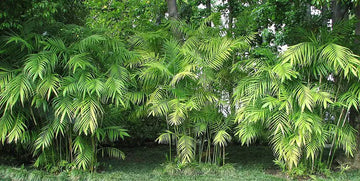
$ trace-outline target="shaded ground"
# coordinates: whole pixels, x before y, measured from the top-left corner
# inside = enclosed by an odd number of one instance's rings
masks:
[[[29,168],[24,168],[5,166],[0,166],[0,180],[204,180],[208,181],[215,180],[275,180],[289,180],[285,175],[281,173],[273,163],[272,153],[270,148],[263,146],[242,147],[234,145],[228,148],[228,161],[231,165],[231,169],[225,168],[217,168],[216,174],[210,171],[201,175],[195,174],[190,170],[181,175],[169,175],[164,173],[164,163],[167,161],[165,156],[168,152],[168,146],[126,148],[122,149],[127,155],[126,160],[104,159],[103,171],[99,173],[91,173],[75,170],[71,172],[64,172],[57,175]],[[360,180],[360,171],[354,171],[344,174],[335,173],[331,178],[315,178],[321,180]],[[215,167],[209,167],[210,170]]]
[[[163,175],[163,165],[166,161],[166,154],[168,154],[168,146],[158,146],[150,148],[146,147],[128,148],[122,150],[127,153],[127,157],[125,161],[111,160],[103,160],[108,164],[107,173],[119,173],[120,169],[124,176],[120,179],[129,180],[136,178],[138,180],[213,180],[286,180],[275,175],[267,174],[265,170],[268,169],[273,169],[273,159],[271,151],[268,147],[260,146],[252,148],[236,146],[231,146],[228,150],[228,162],[234,166],[235,170],[236,171],[220,174],[190,175]],[[268,153],[270,154],[263,154]]]

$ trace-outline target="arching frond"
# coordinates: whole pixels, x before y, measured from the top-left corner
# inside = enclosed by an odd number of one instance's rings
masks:
[[[29,51],[32,51],[34,48],[28,41],[18,35],[14,35],[9,37],[8,38],[8,42],[7,40],[6,44],[15,43],[20,45],[21,49],[22,52],[26,47]]]
[[[274,113],[269,117],[268,121],[268,125],[271,131],[271,135],[283,134],[288,134],[290,133],[292,128],[290,123],[289,116],[285,113],[287,112],[282,111],[278,110],[280,111],[274,111]]]
[[[357,149],[356,136],[357,130],[355,130],[352,126],[347,123],[346,123],[342,126],[336,127],[336,129],[335,130],[338,136],[337,141],[338,146],[342,148],[345,152],[345,154],[349,156],[353,156],[354,155],[354,151]]]
[[[41,97],[46,97],[47,100],[49,100],[52,93],[56,96],[58,95],[58,90],[60,86],[60,80],[56,74],[49,74],[51,75],[47,75],[39,84],[36,91]]]
[[[66,52],[67,50],[67,48],[64,41],[62,39],[56,38],[50,38],[43,42],[45,43],[44,50],[58,54],[61,54]],[[66,58],[65,56],[64,58]]]
[[[317,49],[315,44],[311,42],[304,42],[296,45],[290,46],[287,51],[286,50],[282,56],[283,62],[286,62],[291,64],[292,65],[297,66],[295,65],[302,66],[307,66],[313,63],[314,60],[315,62],[313,55],[314,55],[318,54],[316,53]]]
[[[133,103],[134,104],[140,105],[141,104],[145,102],[146,94],[143,92],[127,92],[127,96],[126,94],[127,99]]]
[[[7,136],[7,141],[8,143],[12,143],[12,142],[16,143],[20,140],[21,140],[24,133],[27,128],[26,124],[25,123],[25,119],[23,115],[19,114],[15,117],[13,125]]]
[[[300,147],[306,145],[310,142],[311,142],[312,136],[313,135],[321,135],[323,130],[322,128],[323,126],[321,118],[318,115],[305,112],[301,112],[303,113],[297,113],[294,117],[294,125],[295,130],[297,133],[297,137],[295,137],[295,141],[298,146]]]
[[[168,80],[172,75],[172,74],[168,69],[166,66],[159,62],[152,62],[144,65],[145,67],[141,72],[139,78],[143,81],[145,85],[149,85],[160,82],[161,81]]]
[[[339,102],[346,106],[348,108],[346,109],[355,108],[357,111],[360,104],[359,100],[357,95],[350,91],[349,91],[347,92],[346,92],[340,96]]]
[[[4,144],[7,138],[8,133],[11,131],[15,122],[15,120],[11,114],[7,113],[8,114],[4,114],[0,119],[0,142],[1,140],[2,144]]]
[[[147,105],[150,105],[149,110],[149,115],[158,116],[162,116],[167,115],[170,110],[169,104],[169,100],[167,100],[167,92],[166,90],[161,88],[157,88],[154,92],[150,94],[149,99],[147,103]]]
[[[344,77],[348,77],[348,74],[352,72],[353,76],[358,77],[359,73],[357,68],[360,64],[360,62],[350,49],[347,48],[333,43],[329,43],[323,47],[320,53],[320,58],[321,58],[327,61],[333,68],[336,72],[336,74],[339,70],[343,71]]]
[[[172,139],[174,139],[174,136],[172,136],[174,133],[168,130],[165,131],[167,132],[160,134],[160,135],[155,141],[162,144],[167,144],[172,142]]]
[[[298,87],[294,92],[298,101],[299,106],[300,106],[302,111],[306,110],[304,109],[306,108],[311,111],[313,111],[312,110],[314,106],[314,102],[315,104],[313,93],[310,88],[304,85],[299,85]]]
[[[219,98],[213,93],[206,91],[202,90],[198,90],[196,93],[191,96],[190,101],[192,101],[196,104],[194,108],[196,108],[204,105],[210,102],[211,103],[217,103],[219,100]]]
[[[94,158],[93,157],[93,151],[91,148],[90,144],[84,139],[80,136],[78,136],[74,141],[73,146],[76,158],[75,156],[75,158],[74,162],[77,168],[81,168],[85,170],[87,170],[90,166],[90,165]]]
[[[108,157],[116,158],[125,159],[125,153],[118,149],[113,147],[103,147],[97,150],[100,151],[103,157],[106,155],[110,156]]]
[[[182,102],[184,101],[179,99],[178,99],[174,99],[170,101],[168,103],[172,111],[169,115],[169,118],[168,123],[171,125],[179,125],[185,120],[187,112],[186,107],[185,109],[186,104]]]
[[[171,69],[170,67],[173,66],[177,66],[172,68],[174,68],[174,73],[179,68],[179,63],[181,63],[179,59],[178,59],[180,52],[180,46],[179,42],[173,39],[171,39],[164,42],[163,49],[164,53],[165,61],[170,63],[169,66],[169,69]]]
[[[260,133],[263,129],[264,128],[263,125],[258,122],[257,122],[244,121],[240,122],[236,128],[237,130],[235,134],[235,135],[239,137],[242,145],[247,144],[245,145],[249,145],[255,141],[258,137]]]
[[[182,163],[188,163],[192,161],[195,156],[195,147],[194,140],[192,137],[185,135],[182,135],[178,141],[178,145],[177,145],[179,152],[179,156]]]
[[[168,103],[170,101],[166,100],[158,100],[156,101],[152,101],[149,108],[149,115],[158,116],[162,116],[167,115],[170,110]]]
[[[94,69],[94,67],[91,63],[91,57],[86,53],[80,53],[82,54],[77,54],[73,56],[72,55],[67,63],[66,62],[66,67],[70,69],[68,70],[72,70],[72,73],[75,73],[76,71],[76,69],[81,68],[79,69],[85,70],[87,68]]]
[[[127,89],[126,83],[120,79],[109,77],[106,81],[104,85],[106,94],[105,93],[106,100],[109,100],[117,105],[125,105],[123,100],[126,99],[122,96],[124,96]]]
[[[118,140],[119,140],[119,138],[123,139],[130,136],[127,132],[127,130],[122,128],[119,126],[109,126],[111,127],[100,128],[102,129],[97,129],[95,133],[97,136],[98,140],[103,140],[100,135],[99,137],[98,131],[102,130],[104,132],[104,136],[101,136],[103,137],[106,137],[109,141],[114,142]]]
[[[328,104],[329,105],[333,103],[333,95],[329,92],[321,90],[320,87],[313,87],[312,89],[314,100],[318,105],[323,106],[324,109],[328,108]]]
[[[66,119],[73,121],[71,120],[75,117],[74,113],[75,109],[76,108],[74,102],[75,98],[70,96],[61,96],[54,98],[53,102],[55,110],[55,115],[59,118],[60,122],[62,122]]]
[[[37,138],[34,145],[36,150],[40,150],[44,151],[44,149],[52,145],[53,139],[59,135],[60,132],[63,137],[65,135],[66,127],[68,126],[68,122],[63,121],[62,123],[59,119],[54,119],[48,124],[43,127],[41,132]]]
[[[20,73],[20,74],[15,77],[5,86],[3,91],[0,94],[0,104],[1,106],[5,106],[5,110],[12,109],[12,108],[20,99],[21,104],[24,105],[25,101],[32,96],[33,92],[33,88],[31,83],[29,79],[23,74]]]
[[[112,64],[109,68],[107,73],[109,77],[111,77],[124,81],[128,81],[130,76],[129,74],[130,74],[128,70],[122,66],[118,64]]]
[[[290,80],[297,77],[300,74],[294,70],[290,63],[283,63],[281,64],[277,64],[272,70],[277,77],[283,82],[286,80]]]
[[[43,79],[43,78],[47,72],[50,72],[54,70],[56,63],[57,65],[58,60],[57,56],[53,53],[49,52],[41,52],[37,54],[33,54],[28,57],[24,67],[24,74],[28,74],[31,79],[34,80],[38,78]]]
[[[79,43],[74,44],[74,47],[78,49],[82,52],[84,52],[89,48],[93,46],[99,46],[99,43],[105,41],[106,39],[103,35],[95,34],[94,34],[87,37],[86,37],[78,42]]]
[[[180,72],[174,76],[170,83],[171,86],[175,86],[175,84],[176,84],[181,80],[187,77],[189,77],[189,78],[194,80],[197,79],[198,76],[195,74],[191,72],[187,71],[182,71],[184,72]]]
[[[210,68],[218,70],[222,67],[224,61],[225,61],[229,58],[232,51],[235,47],[236,43],[229,39],[225,38],[213,38],[215,39],[211,39],[208,43],[204,44],[200,44],[200,50],[205,51],[206,53],[205,65],[210,67]]]
[[[12,70],[0,67],[0,88],[3,90],[7,84],[9,84],[14,77],[14,76],[18,75],[15,73],[17,72],[16,70]]]
[[[328,141],[329,135],[328,131],[322,127],[323,128],[321,132],[319,132],[312,136],[311,140],[305,145],[306,158],[312,158],[310,159],[314,162],[316,158],[316,156],[320,154],[319,152],[324,148],[327,141]]]
[[[74,129],[80,133],[82,132],[86,135],[89,133],[94,133],[98,125],[98,118],[102,116],[104,111],[103,110],[102,106],[99,101],[92,97],[88,97],[86,98],[81,100],[77,100],[74,102],[75,112],[74,110],[74,115],[76,119],[74,126]]]
[[[85,81],[85,86],[87,91],[86,92],[91,95],[92,94],[97,93],[95,94],[99,97],[104,94],[104,90],[105,88],[104,83],[101,79],[97,78],[95,78],[90,80],[86,82]]]
[[[231,136],[224,130],[219,130],[215,135],[213,142],[216,145],[220,145],[218,146],[223,147],[227,146],[227,145],[231,140]]]

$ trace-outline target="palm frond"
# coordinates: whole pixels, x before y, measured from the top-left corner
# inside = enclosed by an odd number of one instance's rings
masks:
[[[25,119],[23,115],[19,114],[13,119],[15,119],[12,127],[7,136],[7,142],[9,143],[13,143],[11,142],[17,143],[22,137],[24,133],[27,128],[27,127],[24,121],[26,121],[23,119]]]
[[[315,43],[309,42],[304,42],[296,45],[290,46],[287,51],[284,52],[282,56],[283,62],[287,63],[286,62],[291,64],[292,65],[307,66],[314,62],[315,61],[313,55],[316,55],[316,51],[317,51],[316,45],[313,44]]]
[[[360,64],[360,62],[350,49],[347,48],[333,43],[328,43],[330,44],[325,45],[322,49],[319,56],[323,59],[328,61],[328,62],[333,68],[336,72],[336,74],[339,70],[343,70],[344,77],[348,77],[348,74],[352,72],[353,76],[358,77],[359,73],[357,68]]]
[[[227,145],[231,140],[231,136],[224,130],[219,130],[216,134],[214,138],[213,143],[216,145],[220,145],[218,146],[223,147],[227,146]]]
[[[91,62],[91,58],[88,53],[81,53],[79,54],[78,54],[71,56],[67,63],[66,62],[66,67],[70,69],[68,70],[72,70],[72,73],[75,73],[78,68],[85,70],[87,68],[94,69],[94,67]]]
[[[12,43],[19,44],[21,48],[20,50],[22,51],[26,48],[30,51],[32,51],[34,48],[28,41],[18,35],[15,35],[8,37],[8,41],[5,43],[8,44]]]
[[[178,99],[174,99],[170,101],[168,103],[172,111],[169,115],[169,118],[168,123],[171,125],[180,125],[185,119],[187,115],[186,104],[182,102],[184,101],[179,99]]]
[[[242,145],[247,144],[245,145],[249,145],[255,141],[258,137],[261,131],[265,129],[264,128],[263,125],[259,122],[241,121],[236,128],[237,131],[236,131],[235,135],[239,137],[242,144]]]
[[[189,78],[194,80],[197,79],[198,76],[192,72],[186,71],[182,71],[184,72],[180,72],[176,74],[173,78],[170,83],[171,86],[175,86],[175,84],[176,84],[181,80],[187,77],[189,77]]]
[[[74,102],[75,112],[74,110],[74,115],[76,119],[74,126],[74,129],[80,133],[82,132],[86,135],[89,133],[94,133],[98,125],[98,118],[102,116],[103,112],[104,112],[102,106],[99,101],[92,97],[88,97],[86,98],[81,100],[77,100]]]
[[[49,52],[41,52],[37,54],[33,54],[28,57],[24,67],[24,74],[28,74],[32,80],[36,80],[39,76],[40,79],[43,79],[46,73],[50,72],[54,70],[56,63],[57,65],[58,60],[57,56],[53,53]]]
[[[145,68],[141,71],[139,78],[143,81],[145,85],[149,85],[160,82],[161,81],[168,80],[172,75],[172,74],[165,65],[159,62],[152,62],[144,65]]]
[[[25,75],[20,73],[15,77],[5,86],[3,91],[0,94],[0,105],[3,106],[5,105],[5,110],[12,109],[12,108],[19,100],[20,99],[21,104],[24,105],[25,101],[32,96],[33,92],[33,87],[30,81]]]
[[[128,134],[126,129],[124,129],[119,126],[112,126],[110,127],[102,128],[105,132],[107,136],[107,137],[111,142],[115,142],[116,141],[120,139],[118,138],[124,139],[125,137],[129,137],[130,135]]]
[[[204,65],[208,66],[213,69],[217,70],[221,68],[225,60],[226,61],[230,56],[232,51],[235,47],[236,43],[229,39],[225,38],[219,38],[217,39],[212,39],[206,44],[200,44],[200,50],[205,51],[207,56],[205,60]]]
[[[284,82],[286,80],[290,80],[297,77],[300,74],[294,70],[293,71],[293,66],[289,63],[283,63],[281,64],[277,64],[272,70],[281,81],[282,82]]]
[[[72,120],[74,117],[74,113],[76,106],[75,108],[74,102],[75,98],[70,96],[60,96],[55,98],[54,98],[53,102],[55,110],[55,115],[59,118],[60,122],[62,122],[66,119]]]
[[[1,140],[2,144],[4,144],[7,138],[8,133],[11,131],[16,120],[14,118],[11,114],[7,113],[8,114],[4,114],[0,119],[0,142]]]
[[[44,50],[46,50],[50,52],[53,52],[59,54],[63,53],[67,51],[67,48],[64,41],[62,39],[56,38],[50,38],[43,42],[45,43]]]
[[[90,167],[90,165],[94,158],[93,157],[94,154],[93,153],[94,150],[92,150],[90,144],[84,139],[80,136],[78,136],[74,141],[73,146],[75,155],[75,159],[74,162],[77,167],[86,170]]]
[[[60,79],[59,79],[57,74],[49,74],[51,75],[47,75],[39,84],[36,91],[41,97],[46,97],[47,100],[49,100],[52,93],[56,96],[58,96],[58,90],[60,86]]]
[[[179,152],[179,156],[182,163],[188,163],[192,161],[195,156],[195,147],[194,140],[192,137],[185,135],[182,135],[178,141],[178,145],[177,145]]]
[[[109,77],[106,81],[104,85],[106,94],[105,95],[106,99],[109,100],[117,105],[125,105],[124,102],[125,99],[124,96],[126,92],[127,88],[127,84],[123,80],[111,77]]]
[[[113,147],[101,147],[103,148],[99,148],[98,151],[100,151],[103,157],[106,155],[110,156],[108,157],[116,158],[125,159],[125,153],[118,149]]]
[[[36,150],[42,149],[40,150],[44,151],[44,149],[52,145],[53,139],[59,135],[60,132],[63,137],[65,134],[66,128],[68,124],[68,122],[63,121],[62,123],[59,119],[54,119],[48,124],[43,127],[41,132],[36,140],[34,145]]]
[[[294,90],[295,95],[298,101],[299,106],[300,106],[302,111],[306,110],[304,109],[306,108],[311,111],[314,106],[314,102],[315,104],[313,93],[310,88],[304,85],[299,85],[296,90]]]
[[[155,141],[162,144],[167,144],[172,142],[172,139],[174,139],[174,136],[172,136],[174,133],[168,130],[165,131],[167,132],[160,134],[160,135]]]
[[[353,128],[350,124],[347,123],[342,126],[337,127],[335,131],[337,132],[338,138],[337,143],[339,147],[343,148],[343,151],[344,149],[346,155],[350,156],[354,156],[354,153],[357,148],[356,137],[357,130]]]
[[[93,46],[99,46],[99,42],[100,43],[106,40],[106,38],[102,35],[96,34],[94,34],[87,37],[86,37],[75,44],[73,46],[78,49],[82,52],[84,52],[89,48]]]

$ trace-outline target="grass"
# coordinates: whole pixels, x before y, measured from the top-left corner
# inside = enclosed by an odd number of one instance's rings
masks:
[[[128,155],[125,160],[108,159],[103,159],[101,163],[104,163],[103,170],[98,173],[92,173],[76,170],[69,172],[63,172],[59,174],[52,174],[44,171],[33,169],[30,167],[14,167],[3,165],[0,166],[0,180],[90,180],[179,180],[204,180],[208,181],[215,180],[263,180],[267,181],[289,180],[273,163],[272,153],[270,148],[263,146],[241,147],[233,144],[228,150],[228,164],[223,167],[218,167],[210,165],[196,165],[185,168],[180,174],[167,174],[176,166],[173,164],[166,164],[166,155],[168,150],[166,146],[124,148],[123,151]],[[345,174],[335,173],[329,178],[325,179],[320,177],[312,177],[317,180],[360,180],[360,171],[353,171]]]

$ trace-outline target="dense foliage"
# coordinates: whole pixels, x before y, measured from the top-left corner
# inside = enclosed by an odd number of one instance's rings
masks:
[[[359,83],[360,73],[359,43],[360,25],[360,8],[357,1],[292,1],[282,0],[246,1],[174,0],[134,1],[90,0],[74,1],[62,0],[56,1],[0,1],[1,58],[0,69],[0,151],[24,153],[23,159],[31,160],[34,166],[54,171],[78,168],[94,171],[99,167],[98,156],[126,158],[119,145],[144,144],[147,140],[169,145],[168,161],[183,166],[192,163],[207,163],[226,165],[226,146],[232,141],[247,145],[262,142],[270,145],[276,158],[275,163],[285,170],[292,171],[300,168],[309,173],[315,173],[325,169],[330,169],[338,152],[350,157],[359,157],[358,142],[360,91]]]

